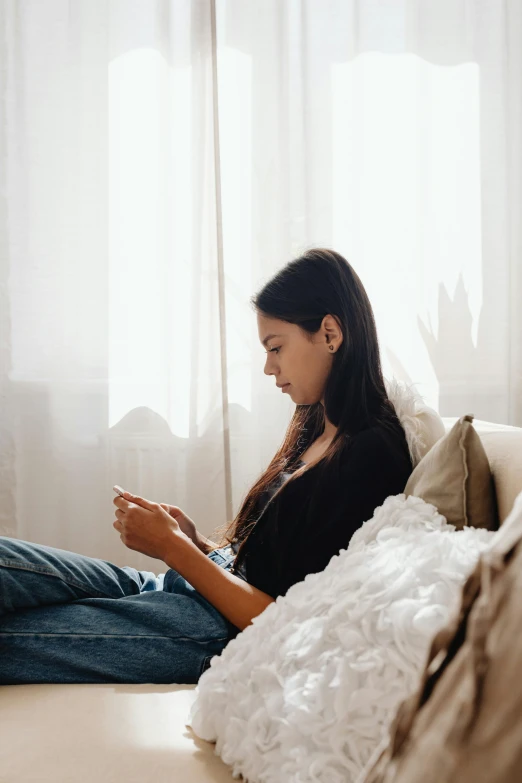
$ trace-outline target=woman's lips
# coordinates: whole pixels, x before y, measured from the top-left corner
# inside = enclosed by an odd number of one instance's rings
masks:
[[[281,391],[283,392],[287,389],[290,384],[288,383],[286,384],[281,387]]]

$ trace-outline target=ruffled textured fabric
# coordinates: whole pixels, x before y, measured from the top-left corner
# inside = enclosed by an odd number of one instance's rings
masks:
[[[387,734],[398,704],[415,689],[432,638],[458,608],[461,585],[490,541],[493,532],[470,527],[457,532],[433,507],[417,497],[401,495],[391,496],[353,536],[347,549],[334,556],[323,572],[308,575],[272,604],[217,655],[200,679],[187,723],[200,738],[216,742],[215,752],[230,766],[235,779],[241,774],[250,783],[352,783]]]
[[[394,407],[397,416],[404,430],[414,469],[432,446],[446,433],[443,421],[439,414],[433,409],[427,406],[413,384],[407,384],[394,378],[385,380],[387,395]]]

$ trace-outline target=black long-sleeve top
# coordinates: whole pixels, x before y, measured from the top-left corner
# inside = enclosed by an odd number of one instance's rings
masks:
[[[337,461],[319,471],[320,463],[312,467],[288,483],[272,501],[271,497],[290,474],[282,474],[259,503],[260,515],[246,543],[243,556],[233,568],[251,584],[275,598],[286,593],[290,586],[304,579],[307,574],[324,570],[332,557],[347,547],[354,532],[373,516],[374,511],[388,496],[402,493],[412,470],[412,463],[403,428],[398,424],[392,427],[378,423],[349,438],[343,448]]]

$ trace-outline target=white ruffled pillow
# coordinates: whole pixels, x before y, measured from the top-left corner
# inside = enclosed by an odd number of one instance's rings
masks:
[[[423,399],[413,385],[408,385],[393,378],[389,380],[385,378],[385,385],[388,397],[394,406],[398,418],[404,430],[414,468],[437,441],[445,435],[445,427],[442,419],[436,411],[425,404]]]
[[[332,558],[325,571],[310,575],[290,588],[231,641],[200,679],[188,723],[202,739],[216,742],[215,752],[232,767],[234,778],[242,774],[249,783],[352,783],[385,735],[398,705],[415,687],[433,635],[458,607],[461,585],[494,533],[473,527],[457,531],[430,505],[417,497],[390,496],[352,538],[348,548]]]

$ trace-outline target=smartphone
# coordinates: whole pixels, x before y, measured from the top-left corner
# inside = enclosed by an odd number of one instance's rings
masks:
[[[114,485],[113,487],[113,491],[123,497],[124,494],[124,490],[118,485]]]

